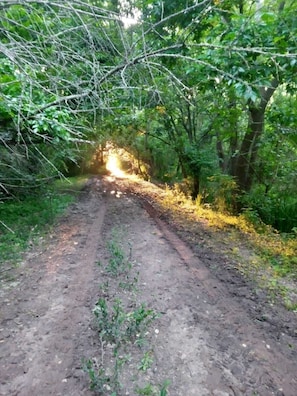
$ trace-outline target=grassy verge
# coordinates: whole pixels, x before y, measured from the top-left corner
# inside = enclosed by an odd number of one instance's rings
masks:
[[[20,259],[22,254],[28,247],[37,242],[38,238],[53,225],[57,217],[63,213],[67,207],[75,198],[74,192],[81,189],[86,179],[80,178],[73,178],[59,181],[48,190],[38,195],[26,197],[20,200],[10,200],[0,203],[0,274],[10,268],[16,266]]]

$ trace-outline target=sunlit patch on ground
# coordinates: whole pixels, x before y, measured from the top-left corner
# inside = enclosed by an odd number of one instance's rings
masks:
[[[114,195],[118,198],[120,198],[121,197],[123,193],[121,191],[117,191],[113,190],[109,193],[112,195]]]

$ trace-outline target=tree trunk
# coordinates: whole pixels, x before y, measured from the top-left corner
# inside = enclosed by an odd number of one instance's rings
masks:
[[[192,193],[191,195],[193,200],[195,200],[197,198],[200,191],[200,180],[199,175],[195,175],[194,174],[193,179]]]
[[[246,192],[250,191],[252,184],[254,172],[254,167],[257,156],[259,145],[259,139],[262,134],[264,130],[264,119],[265,109],[249,109],[250,116],[248,130],[245,135],[239,152],[234,164],[236,168],[233,171],[240,189]]]
[[[261,97],[260,102],[257,107],[253,102],[248,105],[249,117],[248,129],[244,137],[240,148],[237,154],[234,158],[230,172],[236,179],[239,187],[243,192],[249,192],[252,186],[255,167],[259,147],[260,139],[264,131],[265,116],[265,112],[268,104],[279,83],[280,82],[275,78],[269,88],[265,87],[261,87],[260,92]]]

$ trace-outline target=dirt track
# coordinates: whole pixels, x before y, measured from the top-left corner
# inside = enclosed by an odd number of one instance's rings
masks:
[[[150,338],[154,354],[154,366],[147,374],[149,380],[159,384],[164,379],[171,380],[168,395],[173,396],[281,395],[297,396],[297,358],[296,321],[292,313],[275,318],[268,305],[265,309],[267,320],[253,314],[264,310],[264,300],[253,298],[253,292],[248,290],[249,285],[244,284],[245,292],[241,297],[234,291],[239,280],[224,265],[222,257],[209,252],[205,263],[201,254],[189,248],[160,217],[156,211],[147,201],[131,192],[127,185],[119,180],[93,178],[78,200],[56,227],[55,232],[43,247],[29,252],[21,268],[16,271],[16,281],[7,290],[1,290],[0,345],[0,395],[60,396],[93,395],[88,389],[88,377],[82,370],[82,358],[98,356],[98,341],[92,323],[92,308],[102,292],[98,286],[102,280],[101,270],[96,263],[105,259],[107,242],[114,228],[121,229],[139,275],[138,299],[162,314],[151,331]],[[136,395],[126,373],[122,394]],[[222,273],[226,273],[230,283],[224,282]],[[215,273],[208,268],[221,268]]]

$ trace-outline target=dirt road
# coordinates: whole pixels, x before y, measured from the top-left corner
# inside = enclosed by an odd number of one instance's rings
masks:
[[[60,221],[46,243],[28,253],[9,287],[1,290],[0,345],[0,395],[41,396],[53,395],[58,396],[92,395],[87,374],[82,369],[82,359],[99,357],[100,342],[93,321],[92,310],[99,297],[106,294],[101,285],[109,282],[109,296],[119,293],[114,281],[106,279],[99,264],[107,260],[107,245],[116,229],[131,260],[138,284],[132,296],[161,314],[148,331],[148,336],[153,363],[143,376],[150,383],[160,384],[165,378],[170,381],[167,394],[171,396],[283,395],[297,396],[297,360],[296,319],[292,313],[276,319],[267,304],[266,317],[255,316],[253,312],[263,312],[264,300],[253,298],[253,290],[240,296],[234,292],[236,284],[231,276],[229,284],[222,280],[222,271],[229,273],[222,258],[210,252],[205,263],[161,218],[148,201],[131,192],[126,183],[106,177],[91,179],[77,201]],[[128,366],[122,380],[121,395],[137,395]],[[124,288],[120,298],[130,298]],[[250,287],[241,280],[246,291]],[[133,355],[129,363],[132,372]],[[219,268],[216,274],[211,268]]]

